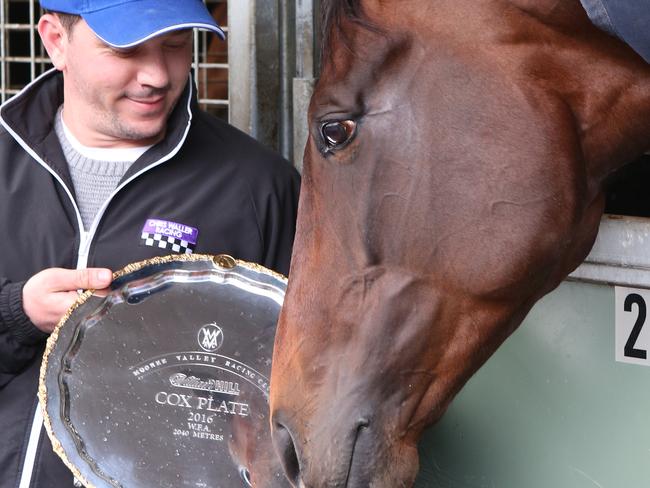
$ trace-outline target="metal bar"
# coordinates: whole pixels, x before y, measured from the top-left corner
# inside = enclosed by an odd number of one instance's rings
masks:
[[[296,0],[296,78],[314,78],[314,44],[315,40],[314,33],[314,5],[313,0]]]
[[[255,21],[255,36],[256,40],[255,59],[256,66],[255,89],[257,97],[255,108],[258,120],[258,124],[256,138],[265,144],[279,151],[281,137],[280,124],[281,117],[280,112],[281,81],[280,72],[280,16],[278,0],[273,1],[265,0],[256,2]]]
[[[200,60],[195,63],[198,73],[196,79],[199,86],[197,87],[198,93],[198,98],[205,98],[207,93],[207,82],[208,78],[207,74],[208,70],[204,68],[201,71],[201,64]],[[201,58],[205,61],[207,58],[207,54],[208,50],[206,45],[207,41],[207,37],[205,32],[201,32],[201,39],[203,48],[201,53]],[[200,46],[196,46],[194,51],[198,54]]]
[[[203,68],[224,69],[229,69],[230,66],[229,63],[215,63],[203,62],[199,62],[198,65],[199,68]]]
[[[293,160],[293,80],[295,72],[296,61],[294,39],[295,21],[294,23],[295,14],[292,7],[292,1],[288,0],[279,0],[279,30],[280,46],[279,50],[280,60],[280,96],[279,145],[279,149],[281,154],[289,160]]]
[[[0,79],[0,100],[3,104],[6,100],[7,90],[7,83],[6,60],[5,62],[6,54],[6,41],[5,18],[6,0],[0,0]]]
[[[202,98],[198,100],[199,105],[200,104],[218,106],[225,106],[225,107],[229,106],[229,101],[227,100],[212,99]]]
[[[229,97],[230,102],[229,119],[230,123],[255,137],[257,129],[257,115],[253,109],[257,104],[254,82],[256,75],[255,51],[256,47],[255,36],[255,0],[230,0],[228,4],[228,22],[230,31],[228,46],[228,56],[230,68],[229,79]]]
[[[31,56],[2,56],[2,59],[7,62],[27,63],[31,63],[32,61],[39,62],[48,62],[50,61],[49,57],[36,57],[32,58]]]
[[[7,24],[3,24],[4,26],[7,30],[26,31],[30,29],[32,27],[28,24],[24,24],[8,23]]]
[[[294,164],[297,169],[302,172],[302,164],[303,156],[309,133],[308,110],[311,97],[313,92],[315,81],[314,79],[300,78],[294,78],[293,83],[293,90],[294,96],[293,107],[294,141]]]
[[[194,30],[193,37],[193,78],[198,85],[199,67],[199,40],[198,38],[199,34],[197,30]]]
[[[302,159],[309,132],[307,113],[315,82],[314,75],[315,66],[314,56],[316,41],[315,37],[314,0],[296,0],[296,31],[295,35],[296,49],[296,73],[293,82],[293,150],[295,165],[302,172]]]
[[[29,33],[30,43],[30,76],[31,80],[35,79],[36,75],[36,63],[35,59],[36,53],[35,30],[35,11],[34,2],[30,0],[29,7],[29,13],[30,29]]]

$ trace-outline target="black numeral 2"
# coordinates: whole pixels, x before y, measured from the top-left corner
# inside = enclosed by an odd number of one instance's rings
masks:
[[[635,293],[631,293],[626,298],[624,304],[624,309],[627,313],[632,311],[632,306],[635,302],[638,307],[638,315],[636,321],[629,337],[625,345],[624,351],[624,355],[628,357],[642,359],[647,359],[647,350],[634,348],[646,319],[646,304],[642,296]]]

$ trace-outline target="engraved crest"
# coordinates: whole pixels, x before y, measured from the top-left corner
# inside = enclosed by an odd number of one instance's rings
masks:
[[[219,349],[223,343],[224,338],[222,330],[215,322],[202,326],[198,333],[198,342],[200,347],[207,352],[213,352]]]

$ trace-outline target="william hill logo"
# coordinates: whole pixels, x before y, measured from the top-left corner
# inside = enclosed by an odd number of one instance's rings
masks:
[[[222,346],[224,338],[222,329],[215,323],[210,323],[201,327],[198,333],[198,342],[200,347],[207,352],[214,352]]]

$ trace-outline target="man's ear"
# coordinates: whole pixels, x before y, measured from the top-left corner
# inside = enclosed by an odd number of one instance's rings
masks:
[[[46,13],[40,19],[38,25],[38,31],[44,46],[55,68],[61,71],[65,70],[66,62],[66,50],[68,42],[68,35],[59,18],[56,14]]]

